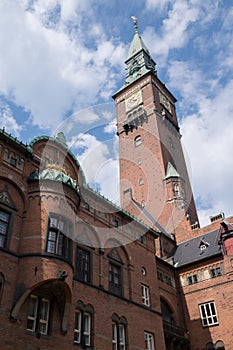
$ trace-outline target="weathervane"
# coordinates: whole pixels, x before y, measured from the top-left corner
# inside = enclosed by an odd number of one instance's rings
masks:
[[[131,16],[132,21],[133,19],[134,25],[135,33],[138,33],[138,21],[136,17],[135,16]]]

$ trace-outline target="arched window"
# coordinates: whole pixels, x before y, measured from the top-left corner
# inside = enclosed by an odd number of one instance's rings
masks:
[[[138,135],[134,140],[135,147],[137,147],[142,144],[142,139],[141,135]]]
[[[125,317],[120,317],[116,314],[114,313],[112,316],[112,349],[115,350],[120,349],[125,350],[126,348],[126,333],[127,321]]]
[[[82,345],[82,348],[91,347],[93,342],[92,340],[93,320],[93,315],[94,311],[92,305],[88,304],[89,305],[84,305],[82,301],[78,301],[77,306],[75,313],[75,317],[74,338],[74,344],[78,344]]]
[[[218,340],[215,345],[215,349],[218,350],[225,350],[225,347],[223,341],[219,340]]]
[[[174,324],[174,319],[173,312],[170,307],[165,300],[162,299],[160,300],[161,304],[162,317],[163,321],[168,322],[166,323]]]

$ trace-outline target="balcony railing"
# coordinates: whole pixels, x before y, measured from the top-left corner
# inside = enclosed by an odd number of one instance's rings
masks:
[[[163,321],[163,326],[164,332],[167,337],[171,337],[182,338],[188,340],[188,332],[184,328],[176,326],[165,321]]]

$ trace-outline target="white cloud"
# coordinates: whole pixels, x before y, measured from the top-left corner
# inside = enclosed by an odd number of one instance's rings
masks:
[[[116,127],[116,120],[111,121],[104,129],[105,134],[106,133],[110,133],[110,134],[114,132],[116,133],[117,128]]]
[[[81,165],[85,175],[88,183],[96,183],[96,175],[99,169],[107,160],[109,156],[109,152],[108,148],[106,144],[102,142],[97,140],[95,136],[88,134],[81,134],[72,139],[69,143],[69,147],[71,147],[79,152],[82,150],[84,151],[80,154],[80,152],[77,157]]]
[[[198,16],[198,8],[193,7],[191,4],[184,1],[175,1],[172,8],[168,13],[168,16],[163,21],[161,32],[157,34],[156,28],[152,27],[147,27],[143,34],[143,37],[149,48],[150,46],[150,51],[158,57],[158,55],[166,58],[170,50],[180,48],[184,46],[188,39],[188,30],[189,25],[197,20]],[[162,65],[162,61],[161,59],[160,65]]]
[[[232,97],[233,81],[231,81],[221,88],[218,87],[215,96],[211,98],[203,95],[199,103],[197,112],[182,119],[181,127],[181,131],[183,135],[183,141],[187,150],[192,166],[192,183],[194,188],[194,192],[199,204],[202,224],[208,223],[208,216],[216,214],[225,208],[226,216],[232,212],[232,198],[233,192],[232,188],[233,168],[232,154],[233,144],[233,121],[232,117],[233,111],[233,102]],[[195,95],[195,89],[198,97],[198,85],[192,87]]]
[[[10,108],[6,103],[0,102],[0,128],[4,128],[8,133],[12,133],[14,136],[19,137],[20,133],[21,130],[22,132],[23,127],[17,123],[16,119],[13,116],[12,112]]]
[[[105,38],[101,30],[96,32],[96,37],[92,38],[94,45],[90,49],[87,44],[89,35],[93,37],[93,31],[85,31],[85,42],[83,41],[84,27],[75,29],[75,24],[72,20],[81,5],[71,1],[58,2],[50,0],[48,3],[44,1],[36,2],[34,8],[29,11],[24,10],[22,3],[4,1],[0,3],[0,49],[5,54],[0,56],[0,70],[2,74],[0,82],[0,92],[8,97],[12,97],[16,104],[23,106],[31,112],[32,122],[44,128],[53,126],[60,122],[67,111],[72,107],[78,110],[88,105],[95,104],[99,96],[105,99],[109,99],[116,85],[117,72],[112,67],[121,69],[125,50],[122,44],[116,44]],[[48,24],[51,14],[56,11],[60,13],[59,18],[54,26]],[[69,33],[69,25],[76,31],[76,37],[74,32]],[[66,27],[63,21],[68,20]],[[72,11],[74,16],[69,17]],[[61,8],[57,9],[58,3]],[[84,5],[82,10],[87,9]]]

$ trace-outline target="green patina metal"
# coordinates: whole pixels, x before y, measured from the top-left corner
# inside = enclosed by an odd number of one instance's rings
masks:
[[[133,39],[131,43],[127,58],[125,62],[126,66],[126,78],[123,86],[119,89],[115,95],[126,87],[130,85],[137,80],[142,77],[151,72],[157,76],[156,64],[152,58],[148,49],[142,39],[138,31],[137,18],[133,16],[132,17],[134,24],[134,29],[135,31]]]
[[[166,174],[165,178],[164,178],[165,180],[171,178],[179,178],[180,176],[176,169],[174,167],[170,162],[168,162]]]
[[[28,182],[38,181],[43,180],[47,180],[56,181],[64,184],[67,185],[72,188],[76,191],[79,192],[79,188],[77,183],[71,178],[65,174],[60,171],[53,169],[44,169],[42,170],[35,170],[32,172],[31,173],[28,179]]]

